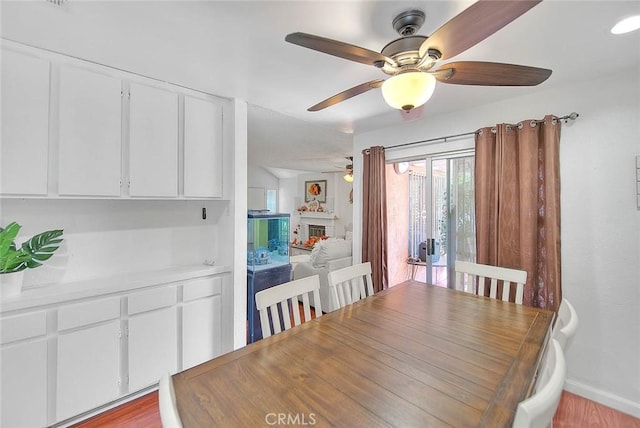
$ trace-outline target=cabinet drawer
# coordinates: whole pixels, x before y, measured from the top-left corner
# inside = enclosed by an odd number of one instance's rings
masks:
[[[222,277],[209,277],[190,281],[184,284],[183,289],[183,301],[188,301],[214,295],[221,294],[222,284]]]
[[[0,327],[0,344],[4,344],[20,340],[46,335],[46,313],[42,311],[28,314],[1,318]]]
[[[172,306],[176,304],[176,287],[166,287],[164,288],[132,294],[128,299],[128,314],[131,315],[161,308]]]
[[[112,298],[103,300],[95,301],[67,306],[58,310],[58,330],[65,330],[115,319],[120,317],[120,298]]]

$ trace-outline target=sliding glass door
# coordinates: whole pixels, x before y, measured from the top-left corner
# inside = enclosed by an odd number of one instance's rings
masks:
[[[475,261],[474,171],[474,157],[472,152],[439,155],[412,162],[409,171],[409,204],[408,263],[411,269],[411,275],[414,279],[439,286],[454,288],[454,267],[456,259]]]

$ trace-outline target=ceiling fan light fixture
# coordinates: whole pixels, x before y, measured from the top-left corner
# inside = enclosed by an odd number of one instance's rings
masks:
[[[407,111],[424,104],[432,97],[436,83],[436,79],[432,74],[418,71],[410,71],[395,75],[384,81],[381,88],[383,97],[389,106],[396,109]]]

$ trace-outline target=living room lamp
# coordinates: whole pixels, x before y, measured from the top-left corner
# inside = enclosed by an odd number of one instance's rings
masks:
[[[436,83],[435,77],[431,74],[419,71],[412,70],[395,75],[384,81],[381,88],[383,96],[388,105],[396,109],[408,111],[424,104],[429,100],[434,91]]]
[[[352,183],[354,181],[353,174],[353,170],[351,170],[343,176],[344,181],[348,183]]]

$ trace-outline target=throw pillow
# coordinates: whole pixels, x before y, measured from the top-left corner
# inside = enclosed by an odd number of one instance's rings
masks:
[[[326,267],[328,261],[351,256],[352,254],[352,242],[339,239],[328,239],[317,243],[313,248],[310,259],[313,267],[318,268]]]

